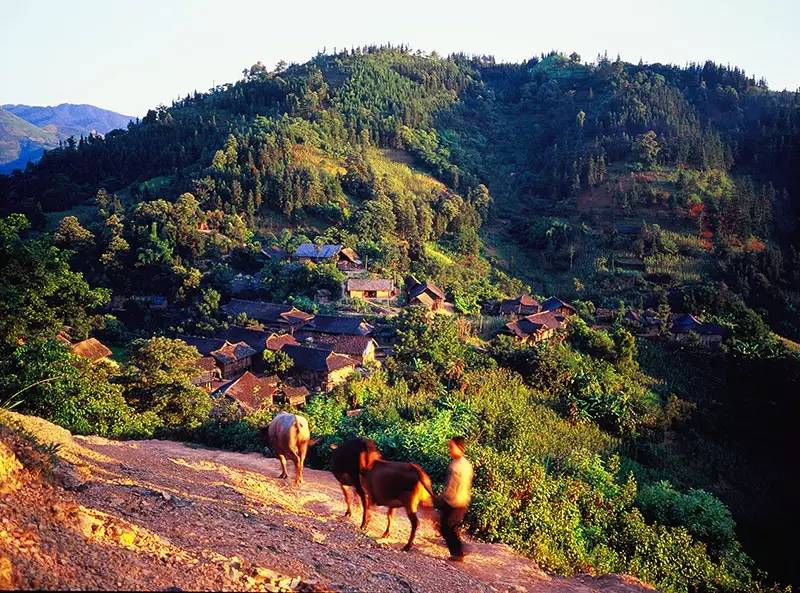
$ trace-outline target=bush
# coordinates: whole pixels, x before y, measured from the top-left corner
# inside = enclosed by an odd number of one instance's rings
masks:
[[[139,433],[142,428],[135,412],[124,399],[122,387],[109,381],[110,368],[101,364],[92,364],[87,360],[69,353],[65,345],[55,341],[32,343],[18,347],[7,360],[2,361],[1,391],[19,401],[18,411],[39,416],[57,424],[76,434],[96,434],[112,437]]]
[[[526,385],[518,374],[502,368],[464,372],[456,389],[412,392],[404,382],[388,383],[386,372],[353,381],[328,396],[317,397],[306,409],[314,435],[324,438],[309,461],[325,468],[329,455],[328,443],[360,435],[374,440],[387,459],[412,460],[423,466],[439,489],[446,476],[448,439],[457,433],[468,436],[467,454],[475,466],[474,496],[466,521],[475,534],[487,540],[504,542],[535,559],[542,568],[564,574],[588,570],[596,572],[627,572],[648,580],[667,593],[687,593],[691,591],[743,591],[751,587],[750,564],[733,540],[723,551],[708,550],[706,542],[727,536],[724,505],[692,491],[672,520],[652,517],[638,509],[651,493],[646,485],[638,497],[639,487],[632,476],[621,473],[621,460],[614,454],[620,443],[592,423],[569,423],[549,406],[553,398]],[[549,355],[540,349],[524,352],[547,370]],[[365,406],[362,414],[348,418],[344,413],[350,401]]]
[[[648,519],[666,525],[683,526],[696,538],[708,544],[711,550],[717,554],[730,549],[735,543],[735,523],[728,509],[718,498],[703,490],[692,489],[685,493],[678,492],[669,482],[661,481],[642,488],[637,498],[637,504]]]

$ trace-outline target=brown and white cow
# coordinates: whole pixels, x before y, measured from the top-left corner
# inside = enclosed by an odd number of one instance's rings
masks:
[[[266,440],[268,445],[280,462],[282,470],[279,478],[288,478],[286,459],[288,458],[294,463],[296,472],[295,485],[301,484],[304,464],[308,447],[315,442],[311,440],[307,419],[299,415],[283,412],[279,412],[268,425],[266,432]]]
[[[435,496],[433,492],[431,480],[421,467],[413,463],[384,461],[376,448],[359,453],[359,466],[361,483],[366,495],[361,529],[366,529],[369,519],[369,509],[372,504],[387,507],[387,525],[383,537],[387,537],[390,531],[393,509],[404,506],[412,527],[408,541],[403,549],[407,552],[412,547],[419,521],[416,512],[419,506],[433,506]]]

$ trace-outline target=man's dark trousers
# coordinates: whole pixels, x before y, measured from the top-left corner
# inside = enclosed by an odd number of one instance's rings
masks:
[[[440,513],[440,530],[452,557],[461,558],[464,554],[463,544],[460,538],[460,526],[465,516],[467,509],[466,507],[458,508],[451,506],[443,500],[439,500],[437,506]]]

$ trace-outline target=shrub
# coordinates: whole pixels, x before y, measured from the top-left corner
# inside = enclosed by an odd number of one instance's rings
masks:
[[[704,490],[692,489],[685,493],[678,492],[669,482],[660,481],[642,488],[637,498],[637,504],[648,519],[666,525],[683,526],[696,538],[707,543],[712,551],[718,554],[722,551],[730,549],[735,543],[735,523],[727,507],[717,498]]]

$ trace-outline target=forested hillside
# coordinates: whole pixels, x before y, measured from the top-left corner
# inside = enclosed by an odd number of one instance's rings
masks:
[[[252,448],[261,412],[242,418],[209,418],[209,398],[193,389],[185,360],[198,352],[164,335],[212,335],[233,323],[220,309],[246,280],[257,297],[316,311],[333,306],[313,302],[320,292],[337,293],[345,277],[333,265],[279,261],[264,255],[267,248],[290,253],[303,241],[349,245],[368,262],[370,273],[402,285],[409,276],[441,285],[458,316],[429,320],[412,306],[389,322],[394,354],[384,369],[313,398],[307,408],[314,432],[333,442],[354,434],[369,434],[389,457],[416,459],[439,481],[447,437],[467,433],[477,470],[475,504],[468,521],[478,536],[511,544],[554,572],[629,572],[669,592],[765,590],[771,582],[799,580],[791,544],[796,530],[793,427],[800,384],[800,203],[800,93],[776,92],[737,69],[710,63],[681,67],[549,54],[518,64],[500,64],[490,57],[428,55],[396,47],[367,47],[270,69],[259,63],[245,70],[242,79],[155,109],[126,129],[66,142],[26,170],[0,179],[4,286],[0,292],[3,395],[25,393],[21,406],[78,432],[120,436],[178,436],[234,448]],[[578,314],[561,339],[532,346],[494,335],[504,323],[493,314],[495,302],[529,292],[571,300]],[[628,309],[650,310],[666,323],[671,314],[695,314],[723,328],[726,338],[719,349],[634,336],[623,324]],[[66,325],[74,338],[95,333],[111,344],[122,367],[110,370],[78,363],[53,339]],[[149,297],[156,293],[170,302],[170,309],[115,316],[111,297]],[[341,306],[369,315],[365,304],[343,300]]]

